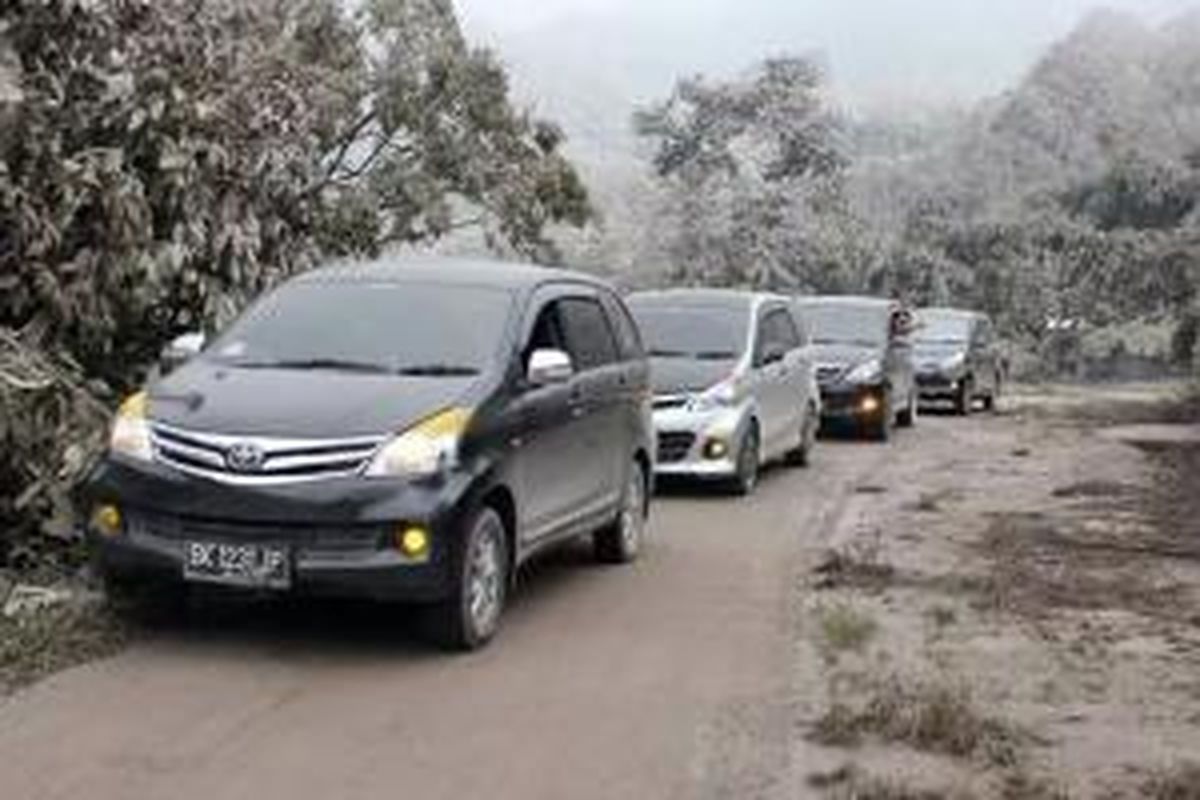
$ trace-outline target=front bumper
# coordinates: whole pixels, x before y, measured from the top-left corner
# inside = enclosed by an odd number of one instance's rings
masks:
[[[746,404],[735,408],[721,408],[705,411],[698,411],[683,407],[655,410],[654,423],[657,434],[658,448],[655,471],[656,475],[663,478],[728,479],[736,476],[740,442],[752,416],[750,405]]]
[[[949,373],[942,371],[926,371],[917,373],[916,382],[921,400],[939,400],[952,399],[961,392],[963,379],[962,375]]]
[[[831,423],[838,422],[871,423],[879,421],[887,411],[887,393],[882,385],[864,385],[839,383],[820,386],[822,405],[822,420]]]
[[[119,506],[123,521],[121,534],[109,537],[89,528],[88,539],[96,563],[103,574],[120,578],[183,581],[184,552],[188,542],[267,545],[286,548],[291,558],[291,592],[414,602],[436,601],[449,594],[459,520],[471,497],[473,481],[468,474],[453,474],[426,485],[354,478],[268,487],[239,487],[187,476],[159,465],[134,463],[110,456],[99,464],[86,483],[81,496],[88,507],[103,503]],[[392,546],[396,529],[403,525],[421,525],[432,536],[429,557],[419,563],[411,561]]]

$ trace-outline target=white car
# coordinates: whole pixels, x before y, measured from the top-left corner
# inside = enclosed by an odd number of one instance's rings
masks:
[[[797,324],[787,298],[778,295],[710,289],[685,289],[633,294],[627,302],[639,326],[651,361],[651,381],[654,388],[654,424],[658,439],[656,475],[661,478],[686,478],[719,481],[739,494],[750,494],[756,487],[761,466],[777,459],[802,466],[808,462],[820,423],[820,396],[801,326]]]

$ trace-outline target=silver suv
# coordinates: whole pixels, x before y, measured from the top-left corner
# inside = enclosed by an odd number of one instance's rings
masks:
[[[760,466],[778,458],[797,465],[807,464],[820,422],[820,397],[811,360],[786,298],[774,295],[719,290],[689,289],[635,294],[627,300],[642,332],[651,361],[651,380],[654,391],[654,421],[658,439],[656,475],[666,478],[678,477],[721,481],[737,494],[749,494],[756,488]]]

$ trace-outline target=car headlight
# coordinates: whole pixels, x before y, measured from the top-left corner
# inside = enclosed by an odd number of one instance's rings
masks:
[[[879,381],[882,377],[882,362],[878,359],[873,359],[857,366],[847,374],[847,381],[855,383],[874,383]]]
[[[432,476],[452,467],[457,461],[460,441],[471,420],[471,412],[465,409],[454,408],[443,411],[428,418],[390,440],[377,453],[365,471],[366,477],[404,477],[415,478]]]
[[[735,407],[741,403],[744,397],[744,385],[738,377],[730,377],[702,393],[692,397],[688,403],[689,410],[700,412],[712,411],[717,409]]]
[[[145,391],[130,396],[121,405],[111,427],[109,443],[110,451],[138,460],[149,461],[153,459],[153,449],[147,413],[148,398]]]

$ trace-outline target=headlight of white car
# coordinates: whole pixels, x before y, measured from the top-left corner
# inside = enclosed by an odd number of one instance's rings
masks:
[[[847,376],[847,380],[854,383],[873,383],[879,381],[882,377],[882,362],[878,359],[873,359],[856,366]]]
[[[471,420],[471,411],[460,408],[452,408],[432,416],[393,438],[380,449],[366,469],[365,476],[370,477],[400,477],[415,478],[432,476],[452,467],[457,461],[460,442]]]
[[[153,449],[147,413],[148,395],[143,391],[129,397],[122,403],[111,427],[109,443],[110,451],[132,458],[145,461],[153,460]]]
[[[731,376],[702,393],[692,397],[689,402],[689,410],[700,412],[712,411],[721,408],[728,408],[735,407],[741,403],[745,394],[745,388],[742,380],[737,376]]]

